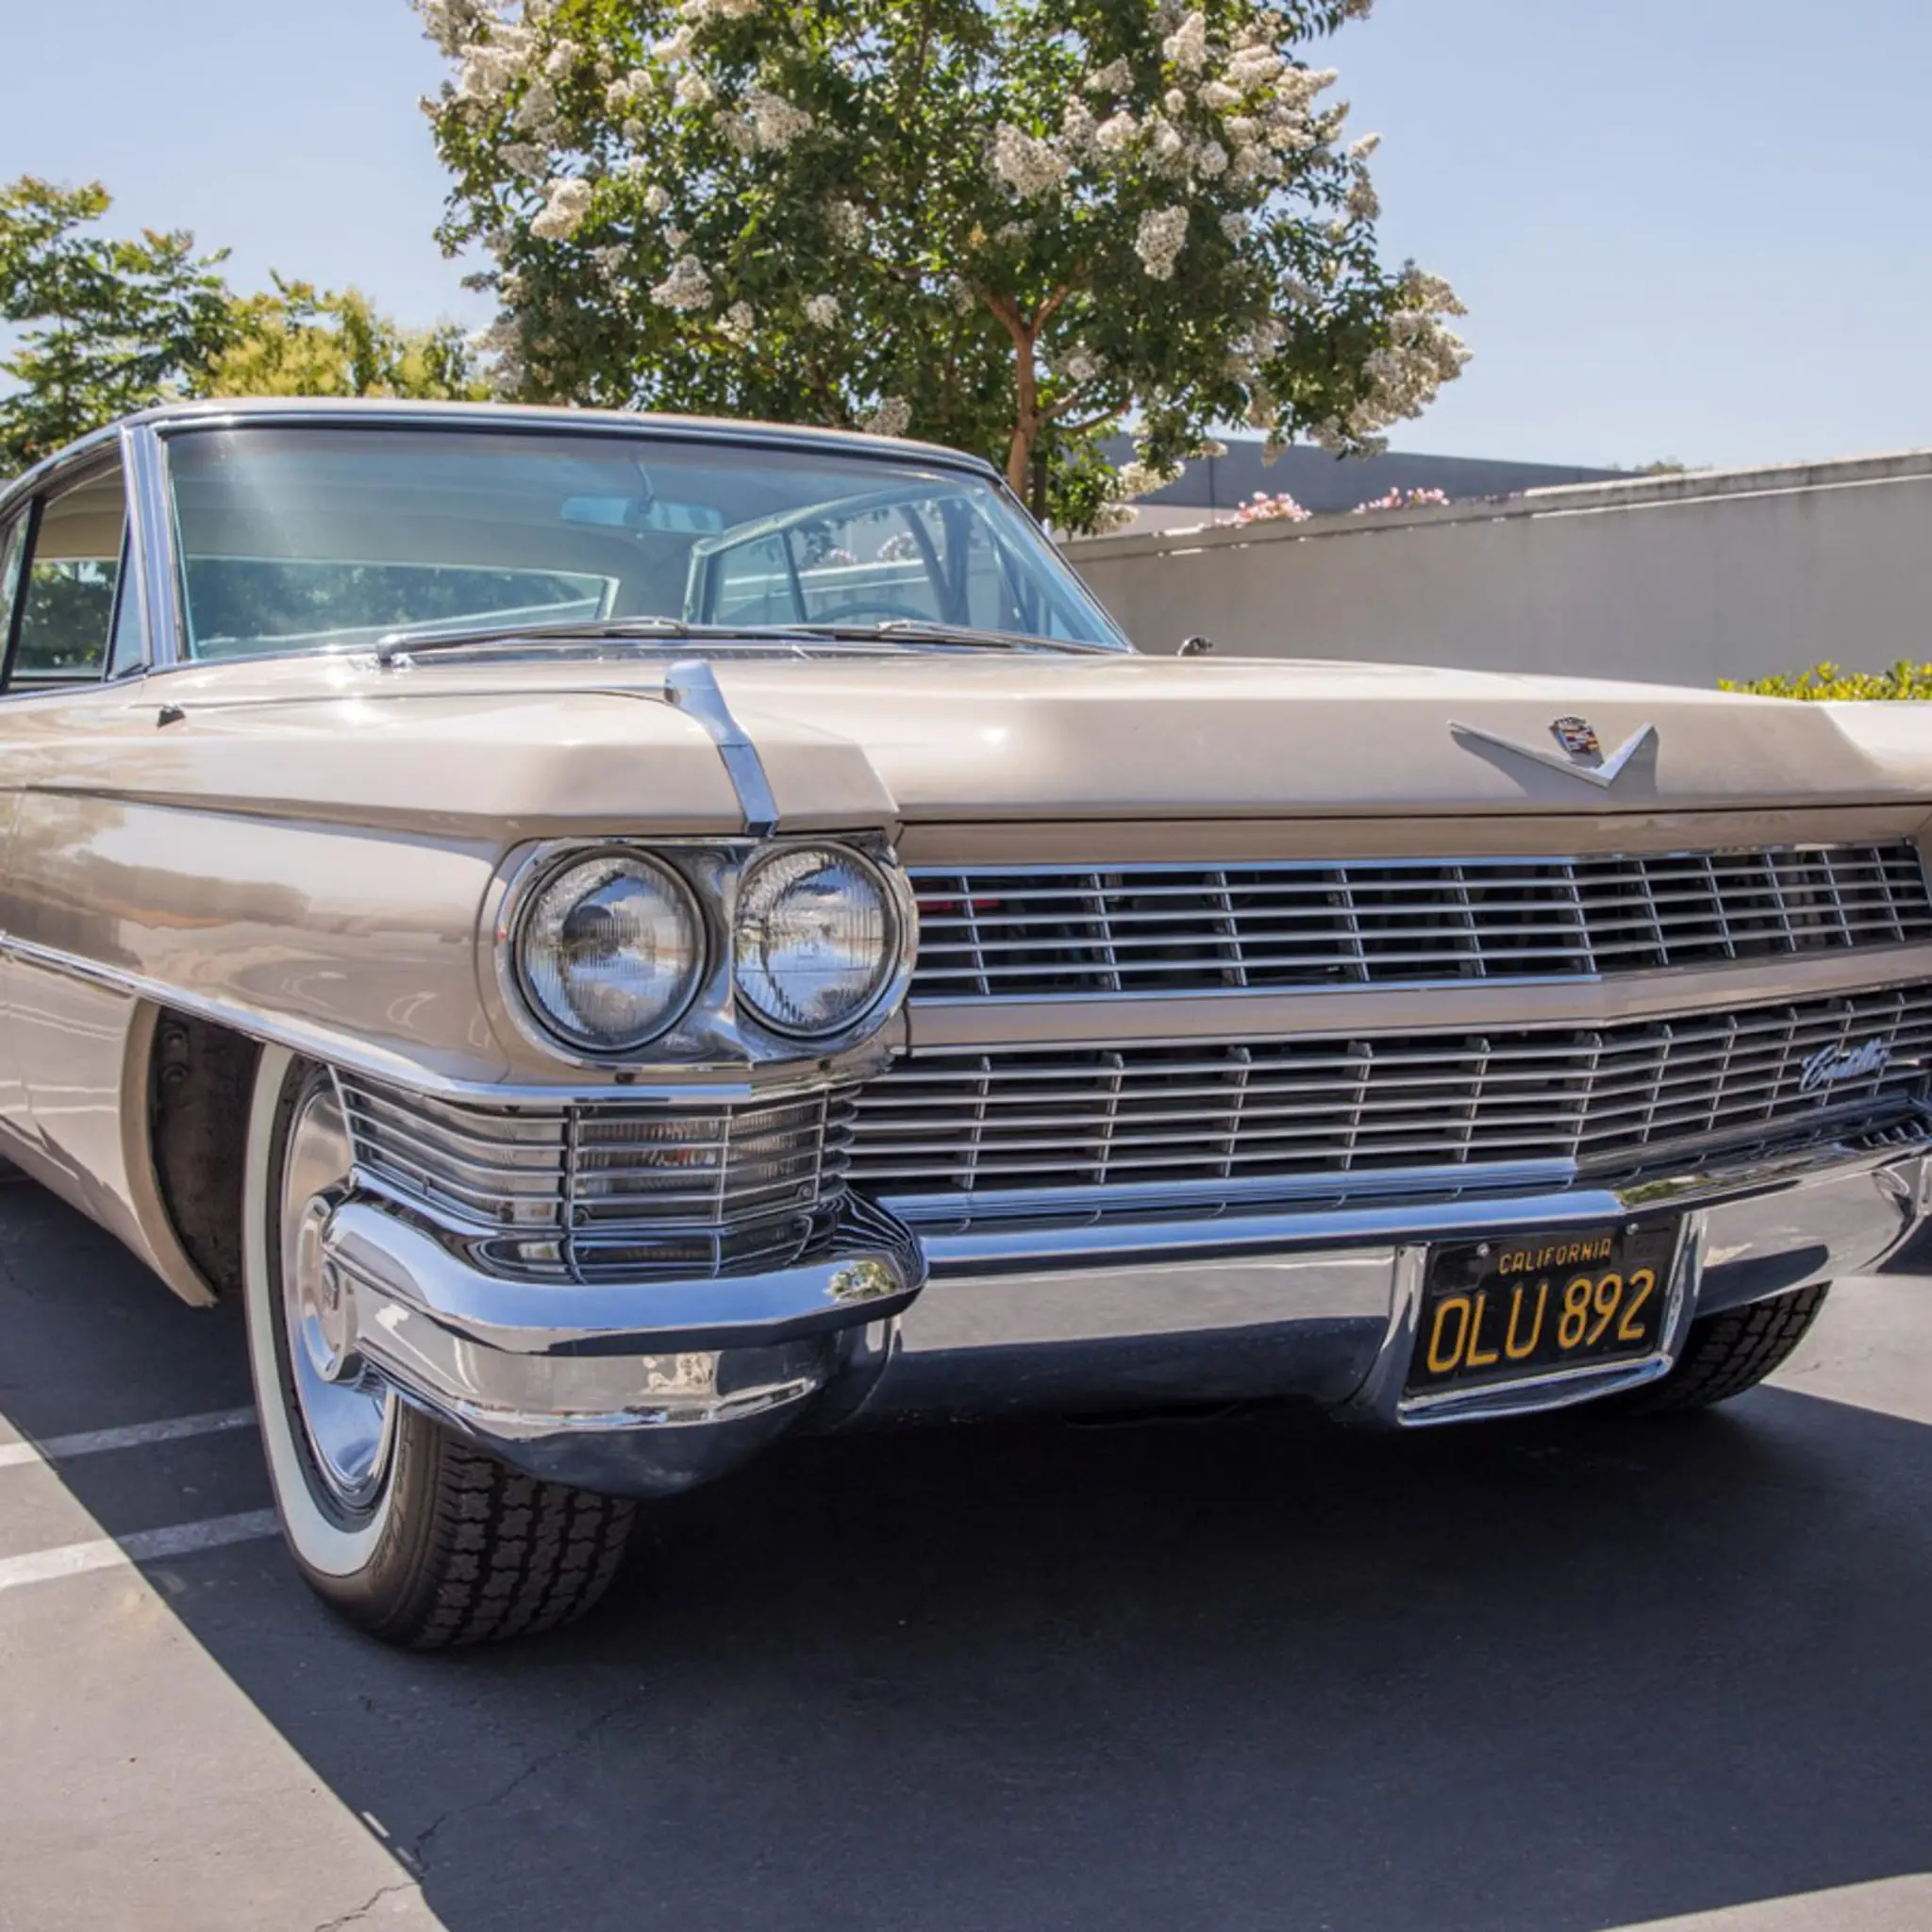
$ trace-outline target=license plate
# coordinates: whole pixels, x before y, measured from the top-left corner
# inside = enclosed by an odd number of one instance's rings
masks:
[[[1646,1358],[1658,1353],[1678,1230],[1674,1222],[1641,1226],[1524,1235],[1434,1247],[1429,1253],[1407,1393],[1416,1396],[1522,1380],[1557,1372]]]

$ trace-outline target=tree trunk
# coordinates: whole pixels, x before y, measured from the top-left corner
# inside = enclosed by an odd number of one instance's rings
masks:
[[[1032,452],[1040,429],[1039,394],[1033,357],[1033,335],[1015,309],[1008,307],[999,311],[1014,341],[1016,381],[1016,419],[1010,437],[1007,464],[1007,479],[1015,495],[1025,501],[1029,491]]]

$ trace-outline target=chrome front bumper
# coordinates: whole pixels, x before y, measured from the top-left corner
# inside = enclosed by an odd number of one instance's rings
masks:
[[[1874,1266],[1932,1210],[1932,1130],[1901,1131],[1882,1144],[1840,1144],[1621,1188],[1232,1215],[1197,1221],[915,1234],[878,1209],[856,1201],[821,1258],[773,1274],[683,1282],[581,1284],[508,1280],[483,1272],[444,1238],[375,1199],[354,1196],[336,1209],[325,1236],[327,1259],[351,1296],[360,1360],[419,1406],[532,1472],[595,1490],[667,1494],[721,1474],[793,1427],[838,1428],[876,1423],[1300,1396],[1362,1422],[1411,1425],[1564,1406],[1666,1374],[1692,1317]],[[1664,1344],[1651,1359],[1419,1402],[1402,1394],[1430,1241],[1679,1218],[1684,1239]]]

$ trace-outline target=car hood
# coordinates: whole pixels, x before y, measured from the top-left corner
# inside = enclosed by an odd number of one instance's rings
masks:
[[[796,826],[935,822],[1690,810],[1932,801],[1932,706],[1826,706],[1637,684],[1320,660],[908,653],[853,658],[710,658],[730,727],[756,746],[783,824]],[[325,799],[351,758],[364,804],[511,818],[535,827],[607,818],[714,825],[735,808],[710,724],[664,702],[667,658],[424,658],[408,671],[315,659],[188,668],[148,685],[187,714],[172,743],[247,745],[254,784]],[[1552,726],[1578,719],[1601,745],[1601,756],[1567,753]]]

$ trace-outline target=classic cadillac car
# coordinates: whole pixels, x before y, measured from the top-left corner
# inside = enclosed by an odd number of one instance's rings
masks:
[[[275,1494],[294,1560],[321,1594],[380,1637],[421,1646],[542,1629],[584,1609],[608,1584],[640,1505],[716,1476],[798,1429],[1297,1398],[1362,1423],[1412,1428],[1599,1400],[1635,1410],[1705,1406],[1748,1388],[1790,1354],[1837,1275],[1884,1257],[1927,1210],[1932,1148],[1932,735],[1908,707],[1844,709],[1644,687],[1353,664],[1138,656],[984,464],[937,448],[831,433],[573,411],[276,403],[156,410],[75,445],[0,495],[5,868],[0,868],[0,1128],[13,1159],[115,1234],[188,1302],[242,1298]]]

